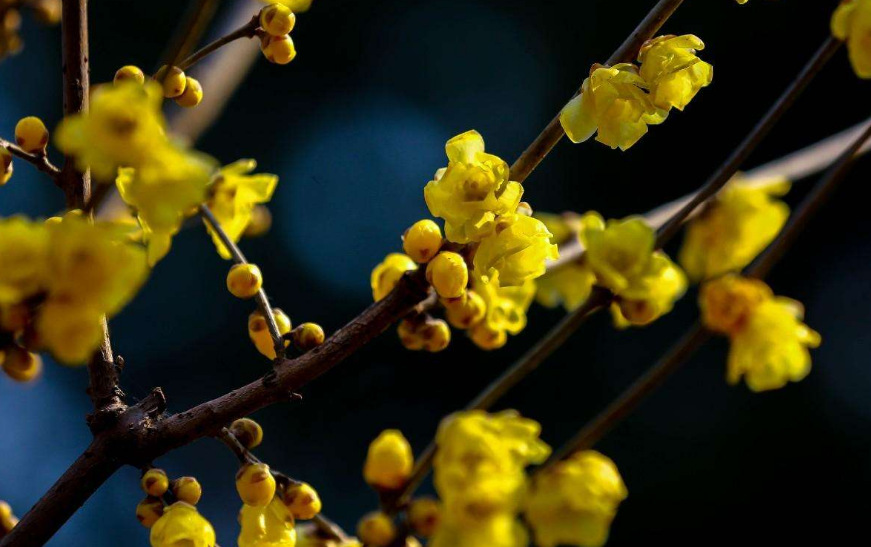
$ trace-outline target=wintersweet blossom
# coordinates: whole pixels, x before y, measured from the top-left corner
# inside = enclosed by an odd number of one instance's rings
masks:
[[[681,111],[693,99],[700,89],[709,85],[713,77],[713,67],[697,57],[696,51],[704,49],[704,43],[695,35],[665,35],[649,40],[641,48],[637,59],[640,64],[639,74],[649,87],[650,99],[656,107],[667,111],[674,107]]]
[[[577,453],[536,475],[526,501],[525,515],[533,530],[536,544],[540,547],[555,547],[559,545],[569,545],[581,547],[599,547],[606,542],[610,526],[619,505],[628,495],[626,487],[613,461],[596,451],[586,450]]]
[[[596,281],[595,275],[586,262],[586,258],[582,255],[580,259],[560,265],[537,279],[536,301],[541,305],[552,308],[561,305],[568,311],[574,310],[587,300]],[[568,213],[558,215],[542,213],[536,213],[535,218],[539,218],[553,235],[551,242],[558,245],[568,244],[579,239],[586,229],[604,229],[604,221],[598,213],[591,212],[583,215]]]
[[[551,242],[552,235],[541,221],[535,218],[518,214],[506,214],[498,218],[492,234],[482,240],[474,256],[474,273],[485,282],[493,282],[497,279],[500,286],[519,286],[544,274],[546,270],[546,260],[556,260],[559,255],[557,246]]]
[[[846,42],[850,61],[855,72],[860,78],[867,79],[871,78],[871,0],[842,0],[841,4],[836,9],[831,20],[831,32],[837,38]]]
[[[611,308],[615,324],[619,327],[625,327],[630,325],[641,326],[646,325],[672,310],[674,304],[687,290],[687,278],[681,269],[663,252],[655,251],[643,273],[630,279],[630,284],[618,294]]]
[[[41,223],[32,222],[20,216],[0,219],[0,290],[0,305],[17,303],[37,293],[44,282],[46,271],[46,256],[48,244],[48,234]]]
[[[200,515],[195,507],[183,502],[176,502],[165,509],[163,514],[156,522],[151,529],[150,536],[151,547],[214,547],[216,543],[216,537],[213,527],[205,518]]]
[[[475,278],[473,282],[475,292],[480,295],[486,306],[486,311],[483,319],[478,327],[484,326],[490,330],[499,333],[505,332],[515,335],[525,328],[527,321],[526,313],[534,298],[536,290],[535,282],[530,280],[520,286],[502,286],[497,278],[488,283],[484,282],[479,278]]]
[[[449,140],[446,144],[446,153],[449,161],[448,166],[437,171],[433,180],[426,185],[424,194],[427,205],[432,215],[445,219],[445,236],[454,243],[466,243],[479,240],[493,231],[496,215],[515,213],[523,192],[522,186],[516,182],[509,181],[509,168],[507,163],[499,157],[485,153],[484,140],[477,131],[468,131]]]
[[[406,271],[416,270],[418,266],[411,258],[404,254],[400,253],[391,253],[371,271],[370,282],[374,301],[379,301],[388,295],[394,288]]]
[[[239,513],[240,531],[237,542],[239,547],[295,547],[297,536],[295,526],[295,521],[285,504],[276,496],[269,504],[259,507],[243,505]]]

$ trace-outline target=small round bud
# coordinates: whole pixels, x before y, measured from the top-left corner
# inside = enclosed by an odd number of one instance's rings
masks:
[[[153,468],[145,472],[141,479],[141,488],[150,496],[159,497],[166,493],[169,487],[169,480],[167,475],[163,469]]]
[[[447,348],[451,339],[451,332],[449,326],[444,320],[438,319],[429,319],[423,325],[419,332],[423,342],[423,350],[434,353],[439,352]]]
[[[272,224],[272,215],[268,208],[264,205],[259,204],[252,209],[251,219],[245,229],[244,236],[249,237],[257,237],[267,234]]]
[[[292,325],[291,321],[287,315],[279,308],[274,308],[273,313],[278,329],[280,335],[284,335],[288,333],[292,330]]]
[[[486,350],[492,350],[502,348],[507,342],[507,332],[504,330],[493,330],[484,323],[480,323],[469,331],[472,341],[480,348]]]
[[[261,426],[254,420],[247,418],[241,418],[232,423],[229,430],[246,449],[252,449],[260,445],[263,439],[263,431]]]
[[[4,534],[9,532],[18,522],[17,517],[13,514],[11,506],[6,501],[0,501],[0,538]]]
[[[456,298],[462,295],[468,283],[468,268],[462,256],[453,252],[441,252],[431,260],[427,267],[426,274],[427,281],[431,284],[442,298]]]
[[[275,359],[276,355],[273,341],[265,318],[258,310],[249,315],[248,328],[250,338],[260,353],[265,356],[271,359]],[[282,336],[288,333],[292,330],[292,325],[288,316],[279,308],[273,308],[273,315],[280,335]],[[291,341],[285,341],[285,346],[289,345]]]
[[[366,545],[370,547],[385,547],[393,541],[396,535],[396,527],[392,520],[386,514],[379,512],[373,512],[366,515],[359,521],[357,529],[357,534],[360,540]]]
[[[291,336],[293,343],[300,351],[305,352],[309,351],[322,344],[325,339],[325,334],[322,327],[315,323],[308,322],[300,325],[291,332]]]
[[[363,474],[367,483],[376,488],[384,490],[395,490],[403,487],[412,472],[414,461],[412,450],[409,443],[399,430],[389,429],[382,432],[370,443],[364,465]]]
[[[441,504],[434,498],[425,497],[413,500],[409,506],[407,513],[408,517],[408,522],[415,534],[424,537],[428,537],[432,536],[439,524],[441,517]]]
[[[117,85],[123,82],[134,82],[141,85],[145,84],[145,75],[139,67],[132,65],[126,65],[116,71],[113,82]]]
[[[165,98],[175,98],[181,96],[185,90],[187,80],[183,71],[177,67],[170,67],[164,66],[155,74],[154,78],[157,82],[162,83],[163,93]]]
[[[322,503],[317,492],[312,486],[307,483],[301,482],[290,483],[284,491],[282,498],[285,505],[295,519],[301,519],[305,520],[314,518],[321,511]]]
[[[486,313],[486,303],[480,295],[472,290],[468,290],[461,298],[442,301],[446,309],[446,318],[452,327],[462,329],[468,329],[479,323],[484,317]]]
[[[170,490],[177,500],[187,503],[191,505],[196,505],[202,496],[202,487],[195,477],[184,476],[170,482]]]
[[[417,331],[417,326],[414,322],[407,320],[402,320],[397,329],[398,336],[403,346],[407,349],[414,351],[423,350],[423,340]]]
[[[239,496],[246,505],[257,507],[262,507],[268,505],[275,495],[276,486],[276,482],[270,471],[269,466],[263,463],[250,463],[242,466],[236,476],[236,486]]]
[[[262,274],[258,266],[245,263],[247,264],[237,264],[231,267],[226,278],[226,284],[230,293],[239,298],[245,299],[253,297],[258,293],[262,286],[263,281]]]
[[[4,185],[9,181],[13,174],[13,165],[12,160],[13,158],[10,152],[4,147],[0,146],[0,186]]]
[[[425,263],[432,259],[439,251],[443,241],[441,231],[438,225],[433,220],[425,219],[417,222],[410,227],[403,236],[403,248],[406,254],[418,263]]]
[[[49,133],[41,119],[34,116],[28,116],[20,120],[15,127],[15,139],[17,144],[25,151],[32,154],[40,154],[44,153],[49,139]]]
[[[42,369],[42,360],[38,355],[29,352],[23,348],[13,345],[0,352],[0,357],[2,357],[2,370],[12,379],[19,382],[28,382],[33,380],[38,377]]]
[[[186,82],[184,92],[178,97],[175,100],[178,105],[188,108],[196,106],[203,100],[203,90],[199,81],[189,76],[186,78]]]
[[[294,44],[291,38],[287,35],[279,36],[266,35],[261,38],[261,50],[268,61],[277,64],[284,65],[290,63],[296,56],[296,52]]]
[[[276,3],[265,7],[260,11],[260,25],[268,34],[279,37],[288,34],[293,29],[296,19],[295,14],[285,5]]]
[[[162,502],[159,498],[148,496],[138,503],[136,507],[136,518],[145,528],[151,528],[163,514],[164,507]]]

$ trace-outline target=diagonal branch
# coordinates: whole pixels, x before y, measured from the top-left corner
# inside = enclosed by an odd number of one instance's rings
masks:
[[[32,154],[25,151],[18,146],[4,139],[0,138],[0,147],[5,148],[13,155],[33,165],[40,171],[50,176],[55,184],[60,187],[59,177],[60,171],[47,157],[45,154]]]

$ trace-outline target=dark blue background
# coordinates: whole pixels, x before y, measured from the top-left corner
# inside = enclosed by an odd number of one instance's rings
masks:
[[[368,271],[388,251],[398,250],[402,230],[426,214],[421,188],[444,162],[443,141],[472,127],[484,134],[489,150],[512,161],[576,89],[592,62],[603,61],[643,16],[654,0],[521,1],[517,0],[317,0],[292,33],[300,54],[287,68],[259,62],[224,114],[198,145],[224,162],[256,157],[262,170],[282,176],[273,204],[276,225],[268,238],[243,242],[244,251],[263,268],[270,297],[297,322],[312,320],[333,331],[369,304]],[[614,524],[610,545],[638,545],[647,539],[682,545],[727,541],[755,545],[865,533],[871,450],[869,256],[871,241],[864,187],[871,171],[866,160],[770,278],[775,291],[806,303],[808,323],[823,334],[823,346],[814,353],[814,371],[804,382],[773,393],[757,394],[724,384],[726,341],[712,343],[598,447],[616,461],[631,492]],[[826,36],[833,2],[698,0],[686,2],[663,31],[698,34],[709,45],[702,56],[716,66],[714,84],[625,155],[592,142],[580,146],[561,143],[527,182],[526,198],[539,210],[598,210],[610,217],[642,212],[696,188],[755,122]],[[255,415],[267,430],[261,458],[320,489],[327,513],[349,528],[377,502],[360,475],[367,444],[382,428],[400,427],[419,451],[433,435],[440,417],[460,407],[550,327],[562,313],[535,308],[528,328],[499,352],[484,355],[461,336],[439,356],[405,352],[390,333],[303,391],[304,401],[272,407]],[[233,299],[223,287],[227,264],[218,258],[209,238],[198,228],[183,232],[138,297],[112,323],[113,343],[128,362],[122,383],[133,400],[160,384],[168,395],[170,411],[180,411],[258,377],[270,366],[247,341],[245,319],[251,304]],[[662,354],[695,317],[694,294],[689,294],[674,313],[649,328],[617,332],[599,315],[503,403],[543,423],[545,440],[557,446]],[[22,515],[88,443],[86,372],[48,363],[42,381],[25,387],[0,377],[0,495]],[[107,81],[122,63],[154,67],[186,3],[115,1],[92,5],[92,81]],[[750,161],[750,168],[869,117],[869,83],[855,79],[841,51]],[[10,139],[17,118],[35,113],[53,126],[61,115],[59,32],[25,21],[26,53],[0,63],[0,135]],[[147,533],[134,519],[139,471],[127,468],[115,475],[49,544],[57,547],[147,545]],[[174,475],[196,475],[205,487],[200,509],[214,523],[223,546],[234,545],[239,502],[232,485],[236,461],[220,444],[207,438],[155,462]],[[39,174],[18,160],[14,179],[0,191],[0,214],[51,215],[62,207],[61,195]],[[794,202],[810,185],[802,181],[789,199]]]

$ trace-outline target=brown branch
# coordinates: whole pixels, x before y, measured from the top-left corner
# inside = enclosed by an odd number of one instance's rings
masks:
[[[67,116],[88,111],[89,77],[87,0],[65,0],[62,4],[62,19],[61,23],[63,58],[63,91],[64,113]],[[68,208],[81,208],[90,196],[90,172],[81,173],[76,168],[74,158],[67,156],[60,174],[60,180],[65,193]]]
[[[675,11],[682,4],[683,0],[660,0],[636,28],[607,61],[608,66],[633,61],[644,42],[652,38]],[[561,110],[512,165],[510,171],[510,179],[522,183],[563,137],[565,133],[560,122]]]
[[[250,21],[241,27],[213,41],[180,62],[177,66],[182,70],[187,70],[206,57],[219,49],[225,45],[239,39],[248,38],[252,38],[256,35],[256,31],[259,26],[259,15],[255,15]]]
[[[59,176],[61,170],[51,163],[45,154],[32,154],[25,151],[18,146],[4,139],[0,138],[0,146],[6,149],[13,155],[35,166],[40,171],[50,176],[55,184],[60,187]]]

